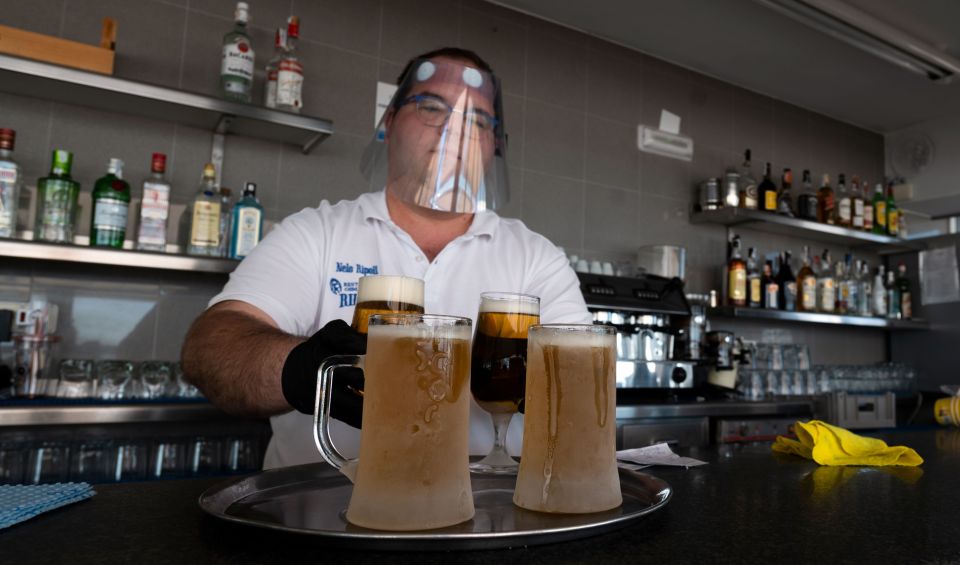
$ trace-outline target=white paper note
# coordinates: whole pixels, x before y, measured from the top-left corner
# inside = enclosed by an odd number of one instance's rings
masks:
[[[922,251],[919,254],[919,270],[922,304],[926,305],[960,301],[960,272],[958,266],[955,246],[946,247]]]
[[[661,113],[659,130],[673,134],[680,134],[680,129],[681,119],[679,115],[674,114],[666,109],[662,109]]]
[[[708,464],[706,462],[687,457],[682,457],[674,453],[667,443],[660,443],[651,446],[617,451],[617,459],[620,461],[649,466],[652,465],[660,465],[690,467]]]

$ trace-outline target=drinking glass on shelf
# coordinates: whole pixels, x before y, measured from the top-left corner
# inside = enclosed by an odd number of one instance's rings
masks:
[[[140,371],[139,380],[141,388],[141,395],[143,398],[154,399],[164,397],[166,389],[171,379],[171,368],[168,363],[160,361],[147,361],[140,364]]]
[[[139,481],[147,479],[148,447],[145,442],[129,441],[123,441],[113,445],[110,466],[109,479],[114,482],[133,481]]]
[[[510,422],[524,398],[527,354],[527,337],[529,328],[539,323],[540,303],[539,297],[515,293],[482,292],[473,345],[471,375],[471,392],[480,407],[491,414],[494,431],[494,443],[488,455],[481,460],[470,465],[471,471],[498,474],[516,474],[519,463],[508,454],[506,447],[506,435]]]
[[[70,454],[69,475],[71,480],[95,483],[111,480],[111,470],[110,459],[112,459],[112,446],[105,440],[85,440],[73,446]]]
[[[28,452],[20,446],[15,444],[0,448],[0,484],[20,484],[24,482],[24,477],[26,473]]]
[[[133,376],[134,368],[133,363],[125,361],[106,360],[96,362],[96,369],[99,397],[103,399],[119,399],[124,398],[126,389]]]
[[[93,376],[94,361],[85,359],[63,359],[59,365],[59,380],[57,388],[57,396],[63,398],[87,398],[94,396],[95,383]]]
[[[66,443],[45,441],[38,444],[29,452],[28,463],[24,479],[24,483],[33,484],[63,482],[67,480],[69,468],[68,462],[70,449]]]
[[[172,373],[173,375],[171,396],[182,398],[197,398],[202,396],[201,392],[193,385],[186,380],[182,367],[180,363],[174,363],[172,366]]]

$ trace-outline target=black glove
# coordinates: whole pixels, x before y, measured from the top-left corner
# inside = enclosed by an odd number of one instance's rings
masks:
[[[328,323],[311,337],[291,350],[284,363],[281,380],[283,394],[287,402],[301,413],[312,415],[315,408],[317,372],[322,362],[332,355],[355,355],[364,354],[366,350],[366,336],[357,332],[342,320],[337,319]],[[334,371],[332,387],[331,416],[356,428],[361,428],[364,377],[361,369],[344,367]]]

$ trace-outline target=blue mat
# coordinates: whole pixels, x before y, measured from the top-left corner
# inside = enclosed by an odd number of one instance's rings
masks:
[[[0,485],[0,529],[6,528],[47,511],[91,497],[96,493],[87,482],[80,483],[65,483],[30,485]]]

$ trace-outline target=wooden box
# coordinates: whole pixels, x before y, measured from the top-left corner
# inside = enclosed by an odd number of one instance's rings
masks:
[[[105,17],[100,46],[96,46],[22,30],[0,24],[0,52],[11,55],[109,75],[113,73],[115,50],[116,24],[112,19]]]

